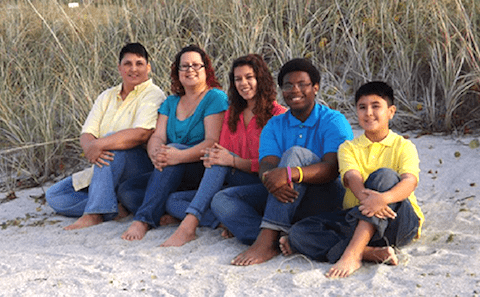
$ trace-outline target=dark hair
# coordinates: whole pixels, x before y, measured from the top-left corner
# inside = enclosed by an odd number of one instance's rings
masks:
[[[394,105],[394,94],[393,90],[387,83],[380,81],[373,81],[365,84],[360,87],[355,94],[355,104],[357,104],[359,100],[362,96],[376,95],[382,98],[387,101],[388,106]]]
[[[320,83],[320,74],[316,67],[312,64],[309,60],[301,58],[297,58],[289,61],[282,66],[278,74],[278,84],[281,88],[283,85],[283,79],[285,75],[291,72],[300,71],[307,72],[309,75],[313,85]]]
[[[255,106],[253,110],[254,115],[256,115],[256,123],[259,128],[263,128],[267,122],[272,116],[273,103],[276,99],[276,89],[274,80],[269,70],[267,65],[261,56],[257,54],[250,54],[238,58],[234,61],[229,76],[230,83],[228,92],[230,104],[230,116],[228,120],[228,124],[230,131],[235,132],[237,128],[237,124],[241,113],[247,106],[246,100],[241,97],[235,85],[234,72],[235,68],[247,65],[253,69],[257,83],[257,90],[254,98],[255,102]]]
[[[171,66],[171,89],[172,93],[181,96],[185,94],[185,90],[179,79],[179,72],[178,70],[180,63],[181,56],[185,53],[190,52],[196,52],[200,54],[203,63],[205,67],[206,75],[206,83],[209,88],[221,88],[221,86],[217,79],[210,59],[206,53],[201,48],[196,45],[190,45],[183,48],[176,54],[175,59]]]
[[[149,56],[147,51],[143,45],[139,43],[127,43],[121,50],[119,56],[119,64],[121,64],[121,62],[124,57],[127,53],[130,53],[135,54],[144,58],[146,58],[145,59],[148,65],[149,60]]]

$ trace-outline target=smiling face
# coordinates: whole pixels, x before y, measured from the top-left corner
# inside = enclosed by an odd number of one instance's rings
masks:
[[[234,80],[235,86],[240,96],[246,101],[253,100],[257,92],[257,82],[256,77],[254,71],[252,67],[248,65],[242,65],[244,66],[239,66],[234,69]]]
[[[205,67],[201,67],[200,69],[196,70],[192,67],[188,67],[187,71],[179,71],[179,79],[184,88],[191,87],[197,87],[201,85],[206,85],[206,74]],[[180,64],[179,62],[180,67],[185,66],[205,65],[199,53],[192,51],[183,53],[180,59]]]
[[[377,95],[366,95],[359,98],[356,106],[359,123],[361,127],[365,130],[365,134],[367,138],[374,142],[380,141],[388,135],[389,129],[389,122],[394,116],[396,109],[394,105],[389,106],[386,100]]]
[[[122,78],[123,83],[126,88],[132,88],[148,80],[148,74],[150,73],[151,67],[144,57],[131,53],[126,53],[118,66],[119,72]]]
[[[319,84],[313,84],[308,73],[303,71],[295,71],[286,74],[283,79],[282,91],[285,102],[290,108],[293,116],[304,122],[310,114],[315,104],[315,96],[319,89]]]

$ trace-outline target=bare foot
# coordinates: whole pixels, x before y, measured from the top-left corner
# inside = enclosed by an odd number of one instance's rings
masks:
[[[218,226],[218,228],[221,228],[223,230],[221,234],[221,235],[224,239],[233,238],[234,236],[228,229],[227,227],[220,223]]]
[[[64,227],[64,230],[72,230],[84,228],[92,226],[99,224],[103,222],[103,215],[99,214],[85,214],[79,218],[76,222],[68,226]]]
[[[187,215],[176,230],[164,243],[159,246],[163,247],[176,246],[176,247],[181,246],[192,240],[196,239],[196,228],[199,224],[199,220],[195,216],[191,214],[187,214]]]
[[[143,239],[146,233],[149,229],[149,225],[146,223],[139,221],[133,221],[129,228],[123,233],[121,237],[122,239],[130,241],[139,240]]]
[[[293,254],[293,252],[289,244],[288,240],[288,236],[282,236],[279,241],[279,246],[281,251],[284,256],[288,256]]]
[[[181,228],[181,224],[176,230],[164,243],[159,246],[164,247],[168,247],[173,246],[178,247],[183,245],[197,238],[196,237],[195,231],[192,233],[188,230]]]
[[[182,221],[178,219],[169,214],[164,214],[160,219],[159,225],[162,226],[170,225],[173,224],[177,224],[181,222]]]
[[[118,206],[118,215],[113,219],[116,221],[120,221],[129,216],[129,211],[127,209],[123,207],[123,205],[119,203]]]
[[[391,247],[367,247],[364,252],[363,256],[363,260],[373,262],[379,263],[383,263],[395,266],[398,265],[399,261],[394,249]]]
[[[344,278],[350,276],[354,272],[359,269],[362,265],[362,261],[361,256],[359,257],[352,255],[344,253],[342,256],[326,274],[326,277],[331,278]]]
[[[235,236],[226,228],[224,229],[223,230],[221,234],[221,236],[225,239],[233,238]]]
[[[280,253],[278,249],[278,236],[279,232],[274,230],[266,229],[262,229],[256,240],[253,245],[244,252],[240,254],[232,260],[231,264],[241,266],[246,266],[255,264],[259,264],[267,261],[276,256]]]

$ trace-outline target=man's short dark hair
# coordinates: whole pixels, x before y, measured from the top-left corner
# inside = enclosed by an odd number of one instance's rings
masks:
[[[286,74],[297,71],[301,71],[306,72],[309,74],[311,81],[313,85],[320,83],[320,74],[316,67],[312,64],[309,60],[301,58],[297,58],[289,61],[282,66],[278,74],[277,81],[278,79],[278,84],[281,88],[283,85],[283,79]]]
[[[357,91],[355,95],[355,104],[357,104],[359,100],[362,96],[376,95],[382,98],[387,101],[388,106],[394,105],[394,94],[393,90],[387,83],[380,81],[373,81],[365,84],[360,87]]]
[[[144,58],[146,58],[145,59],[148,65],[149,60],[149,56],[147,51],[143,45],[139,43],[127,43],[121,50],[119,56],[119,64],[120,64],[122,60],[127,53],[130,53],[135,54]]]

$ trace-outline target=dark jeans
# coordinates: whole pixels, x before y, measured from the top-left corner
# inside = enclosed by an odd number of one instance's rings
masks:
[[[361,214],[357,206],[350,209],[328,213],[324,213],[304,219],[295,224],[290,230],[288,239],[291,249],[296,252],[303,254],[315,260],[322,261],[328,261],[333,264],[340,258],[348,245],[352,237],[359,220],[363,220],[370,223],[375,226],[376,231],[368,245],[374,247],[388,246],[392,245],[400,247],[409,243],[416,236],[419,226],[419,220],[408,198],[400,202],[388,205],[397,213],[396,219],[380,219],[376,217],[367,217]],[[371,174],[365,183],[365,187],[380,192],[388,191],[400,181],[398,174],[391,169],[381,168]]]

